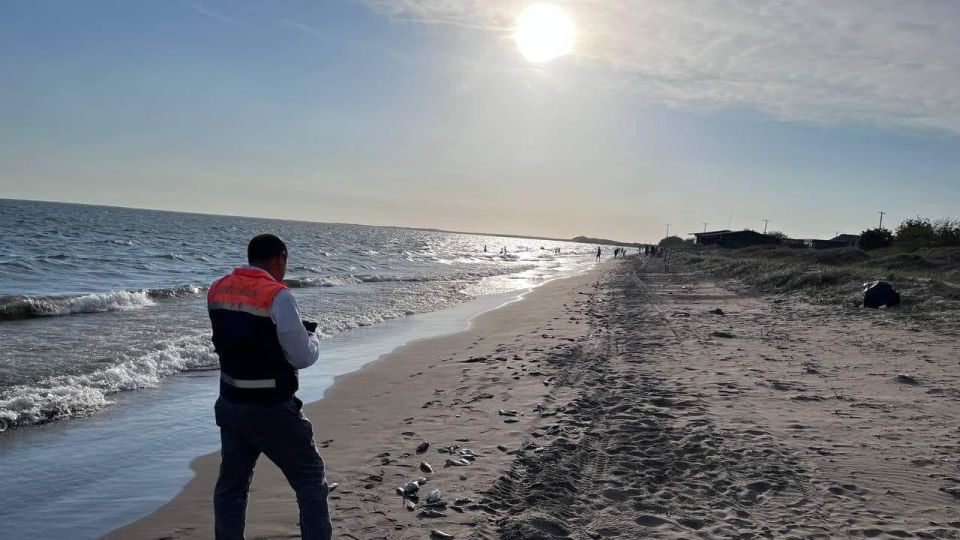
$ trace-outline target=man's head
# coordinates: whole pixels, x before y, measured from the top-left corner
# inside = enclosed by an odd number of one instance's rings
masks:
[[[264,269],[273,277],[278,281],[282,281],[285,274],[287,259],[287,249],[285,244],[278,236],[271,234],[261,234],[250,240],[247,250],[248,263],[252,266]]]

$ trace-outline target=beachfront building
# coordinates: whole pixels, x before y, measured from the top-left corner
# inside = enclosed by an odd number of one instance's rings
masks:
[[[692,233],[695,238],[696,245],[713,246],[725,248],[739,248],[760,245],[777,245],[781,244],[781,239],[759,233],[750,230],[736,231],[723,230],[698,233]]]
[[[860,235],[852,234],[841,234],[831,239],[831,242],[837,242],[850,247],[856,246],[860,238]]]
[[[807,247],[814,249],[827,249],[847,247],[851,245],[846,242],[835,240],[810,239],[805,241],[807,243]]]

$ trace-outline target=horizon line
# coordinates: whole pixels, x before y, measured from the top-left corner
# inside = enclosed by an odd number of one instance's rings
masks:
[[[602,243],[632,245],[654,245],[638,242],[631,242],[593,237],[581,234],[571,238],[560,238],[536,235],[496,233],[469,231],[462,231],[443,229],[432,227],[419,227],[395,225],[373,224],[332,221],[316,221],[301,219],[257,216],[178,210],[133,206],[126,206],[98,203],[67,201],[59,200],[10,198],[0,196],[0,201],[15,201],[41,203],[49,203],[134,210],[140,210],[206,216],[285,221],[303,223],[334,225],[346,225],[366,227],[376,227],[429,232],[437,232],[478,236],[494,236],[508,238],[518,238],[564,242],[583,243],[595,243],[593,242],[580,242],[573,239],[581,237],[602,240]]]

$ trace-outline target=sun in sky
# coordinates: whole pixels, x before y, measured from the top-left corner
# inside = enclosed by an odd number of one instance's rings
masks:
[[[528,6],[521,11],[517,19],[514,34],[514,38],[521,53],[528,61],[535,63],[547,62],[561,56],[569,54],[573,51],[576,34],[575,26],[572,18],[563,10],[555,5],[548,3],[539,3]]]

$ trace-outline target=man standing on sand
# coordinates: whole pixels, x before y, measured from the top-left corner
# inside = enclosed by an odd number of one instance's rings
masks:
[[[301,413],[302,403],[295,395],[298,385],[298,370],[313,365],[319,357],[319,341],[314,332],[317,324],[301,321],[295,299],[282,281],[287,263],[287,248],[276,235],[262,234],[249,241],[247,252],[249,265],[240,267],[211,285],[208,294],[208,308],[213,330],[212,338],[221,366],[220,396],[215,405],[216,423],[221,429],[221,465],[214,496],[215,534],[218,540],[243,539],[248,492],[257,460],[262,452],[279,467],[295,491],[300,512],[300,533],[305,540],[329,540],[332,535],[327,499],[328,491],[323,462],[316,448],[311,424]]]
[[[598,246],[597,252],[596,255],[597,261],[600,261],[601,256],[602,252],[600,247]]]

